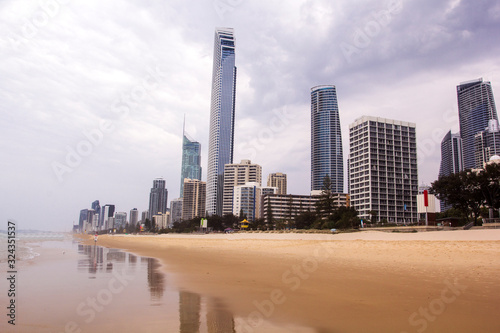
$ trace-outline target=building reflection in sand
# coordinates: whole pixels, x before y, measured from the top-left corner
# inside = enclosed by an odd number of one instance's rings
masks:
[[[157,259],[141,257],[115,249],[109,249],[94,245],[84,245],[78,244],[78,253],[85,255],[85,258],[78,260],[78,271],[87,272],[90,279],[95,279],[98,273],[110,273],[118,267],[123,267],[126,263],[127,271],[134,272],[142,275],[140,266],[146,266],[148,291],[150,295],[150,306],[166,306],[167,300],[163,299],[170,293],[165,294],[166,282],[166,275],[161,270],[161,264]],[[203,297],[198,294],[186,291],[181,291],[178,293],[179,303],[178,311],[179,315],[179,333],[201,332],[214,333],[236,333],[234,319],[233,315],[221,301],[213,298],[207,298]],[[137,312],[148,310],[138,306]],[[168,307],[165,311],[171,311]]]

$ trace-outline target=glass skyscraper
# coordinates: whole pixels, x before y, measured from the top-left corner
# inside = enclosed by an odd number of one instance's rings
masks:
[[[184,179],[186,178],[198,180],[201,180],[202,173],[201,162],[201,144],[198,142],[190,138],[188,134],[184,130],[183,137],[182,157],[181,178],[180,193],[180,197],[183,197],[184,185]]]
[[[166,181],[162,178],[158,178],[153,181],[153,188],[151,188],[149,206],[149,217],[152,221],[153,216],[159,214],[157,213],[163,214],[167,212],[168,202],[168,191],[166,188]]]
[[[489,125],[489,121],[493,119],[498,120],[491,84],[490,82],[485,82],[481,79],[465,82],[457,86],[457,93],[459,114],[460,134],[462,139],[463,153],[463,163],[464,169],[469,169],[476,168],[475,153],[474,143],[476,134],[486,129]]]
[[[335,193],[343,193],[344,180],[343,153],[339,112],[335,85],[322,85],[311,88],[311,190],[321,190],[326,174],[331,178],[332,190]]]
[[[233,159],[234,129],[235,105],[236,79],[235,52],[235,40],[232,28],[217,28],[215,32],[211,103],[209,137],[206,208],[209,215],[217,214],[222,216],[223,182],[224,165],[232,163]]]

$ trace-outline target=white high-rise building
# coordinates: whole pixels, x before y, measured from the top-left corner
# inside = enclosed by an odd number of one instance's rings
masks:
[[[418,180],[416,136],[416,127],[414,123],[367,116],[363,116],[349,126],[350,152],[348,169],[349,173],[349,185],[350,203],[358,212],[361,219],[371,219],[375,217],[375,222],[384,221],[395,223],[416,222],[418,218],[417,209]]]
[[[217,28],[215,32],[212,86],[208,156],[207,187],[206,209],[209,215],[217,214],[222,216],[223,197],[222,199],[224,166],[233,162],[234,128],[236,81],[235,50],[235,42],[234,33],[232,28]]]
[[[233,193],[235,186],[243,185],[249,182],[253,182],[258,183],[260,188],[262,181],[262,167],[257,164],[252,164],[250,160],[243,160],[239,163],[229,164],[225,165],[224,175],[223,198],[223,215],[229,214],[233,213]]]

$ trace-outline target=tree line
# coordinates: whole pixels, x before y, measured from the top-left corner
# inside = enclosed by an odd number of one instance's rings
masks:
[[[452,206],[452,213],[461,215],[456,217],[462,217],[469,221],[474,221],[476,225],[480,216],[484,216],[484,209],[488,211],[487,215],[492,218],[500,208],[500,163],[486,164],[485,169],[477,170],[466,170],[461,172],[439,177],[436,181],[431,184],[430,193],[435,194],[437,198]],[[442,215],[449,215],[449,211]]]

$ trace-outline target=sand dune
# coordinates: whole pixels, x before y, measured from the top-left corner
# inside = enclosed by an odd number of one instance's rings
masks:
[[[272,322],[285,322],[310,327],[317,332],[500,332],[500,323],[497,316],[500,305],[500,230],[471,230],[410,233],[387,233],[370,231],[347,234],[270,234],[266,233],[230,234],[134,236],[99,236],[98,245],[125,249],[146,256],[157,257],[162,261],[167,272],[174,273],[179,288],[219,298],[228,304],[236,317],[237,332],[260,332],[263,318]]]

